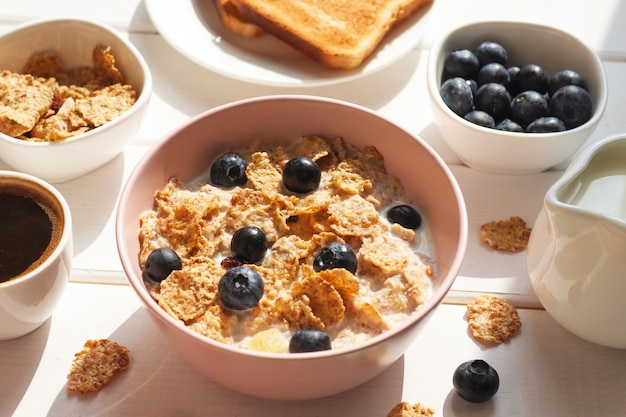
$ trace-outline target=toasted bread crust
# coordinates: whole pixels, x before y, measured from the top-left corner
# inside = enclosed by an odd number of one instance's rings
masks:
[[[241,15],[239,11],[232,2],[231,0],[213,0],[222,24],[225,28],[246,38],[252,38],[263,35],[265,32],[261,28],[256,25],[246,21]]]
[[[245,20],[254,24],[320,63],[330,68],[352,69],[358,67],[372,52],[395,24],[433,0],[347,0],[313,3],[309,0],[295,0],[287,2],[280,0],[231,0]]]

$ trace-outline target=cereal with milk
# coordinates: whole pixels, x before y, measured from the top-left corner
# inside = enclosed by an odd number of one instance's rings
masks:
[[[339,138],[327,139],[316,136],[302,136],[288,146],[276,146],[259,142],[233,152],[247,160],[246,185],[224,188],[200,180],[188,184],[175,177],[155,193],[154,208],[141,215],[139,262],[143,269],[149,254],[157,248],[171,248],[182,259],[182,269],[172,271],[160,284],[146,280],[152,296],[164,310],[194,331],[219,341],[246,348],[285,352],[290,336],[298,329],[319,329],[329,334],[334,348],[351,345],[379,334],[404,321],[423,304],[429,295],[435,264],[426,221],[417,231],[388,222],[384,214],[389,207],[399,203],[412,204],[401,183],[385,169],[382,157],[374,147],[360,149]],[[246,265],[263,277],[264,286],[263,295],[255,306],[245,311],[233,311],[223,306],[218,295],[218,283],[233,261],[230,251],[231,238],[238,229],[252,224],[265,232],[269,249],[259,262]],[[319,187],[312,192],[299,194],[286,190],[282,182],[282,172],[286,163],[295,156],[305,156],[314,160],[321,169]],[[355,274],[341,267],[317,271],[312,265],[317,254],[331,241],[349,244],[356,254],[358,266]]]

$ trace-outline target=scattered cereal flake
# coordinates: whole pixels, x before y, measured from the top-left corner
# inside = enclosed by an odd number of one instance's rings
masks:
[[[467,317],[472,336],[477,339],[484,342],[499,344],[507,340],[511,337],[521,328],[522,324],[516,308],[503,298],[485,294],[476,298],[474,302],[467,305]]]
[[[127,348],[113,341],[104,339],[86,341],[82,350],[76,354],[69,373],[67,387],[69,391],[82,393],[98,391],[108,383],[115,373],[123,371],[129,367],[130,361]]]
[[[404,401],[395,405],[390,411],[387,415],[387,417],[432,417],[435,413],[433,409],[426,407],[419,403],[409,403]]]
[[[488,244],[493,249],[508,252],[520,252],[526,248],[531,233],[531,229],[526,227],[526,223],[521,217],[513,216],[507,220],[493,221],[483,224],[480,228],[480,240]]]

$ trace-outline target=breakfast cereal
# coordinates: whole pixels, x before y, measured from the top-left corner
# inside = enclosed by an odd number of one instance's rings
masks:
[[[0,131],[9,136],[28,141],[42,142],[63,140],[81,134],[110,122],[128,110],[136,100],[136,93],[130,85],[123,84],[122,74],[115,65],[115,60],[109,49],[98,45],[92,51],[93,67],[81,67],[65,70],[57,51],[51,50],[35,54],[25,64],[21,74],[15,73],[5,70],[0,72]]]
[[[506,220],[492,221],[483,224],[480,228],[480,239],[492,248],[492,249],[505,252],[511,252],[515,253],[524,250],[527,246],[530,237],[531,229],[527,227],[526,222],[521,218],[517,216],[513,216]]]
[[[86,341],[82,350],[75,354],[75,358],[68,375],[67,390],[82,393],[98,391],[110,382],[115,373],[123,371],[129,367],[130,361],[127,348],[113,341],[104,339]]]
[[[435,415],[434,410],[419,403],[411,403],[403,401],[395,405],[389,412],[386,417],[431,417]]]
[[[182,269],[172,271],[160,284],[145,279],[151,294],[163,309],[191,329],[216,340],[242,347],[263,346],[257,334],[276,336],[277,330],[286,340],[299,328],[314,328],[328,332],[336,348],[371,338],[403,321],[421,306],[428,296],[435,263],[429,238],[427,221],[419,230],[410,230],[386,220],[384,210],[399,203],[411,204],[400,182],[385,170],[382,157],[375,148],[360,149],[339,138],[327,139],[315,136],[303,136],[288,146],[272,146],[259,142],[235,152],[248,162],[246,185],[229,188],[219,187],[202,180],[188,184],[174,177],[155,196],[153,209],[145,212],[141,218],[139,263],[143,267],[151,252],[160,247],[172,248],[182,260]],[[247,265],[263,277],[264,287],[263,296],[255,307],[243,312],[230,311],[221,304],[217,292],[218,282],[233,261],[230,251],[230,241],[236,230],[253,224],[265,233],[270,248],[260,262]],[[322,170],[319,188],[310,193],[298,194],[285,190],[282,180],[282,168],[294,156],[305,156],[314,160]],[[352,247],[358,259],[358,269],[355,274],[341,267],[316,271],[312,265],[317,253],[330,242],[342,242]]]
[[[476,298],[472,303],[467,305],[467,317],[472,336],[478,340],[488,343],[498,344],[502,343],[512,337],[521,328],[522,324],[516,308],[506,300],[502,298],[486,294]]]

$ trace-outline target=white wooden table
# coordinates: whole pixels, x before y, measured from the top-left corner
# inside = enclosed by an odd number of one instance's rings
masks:
[[[609,81],[609,100],[605,117],[587,144],[626,131],[626,2],[615,0],[580,1],[530,0],[523,2],[438,0],[431,22],[419,46],[388,68],[360,79],[323,87],[273,87],[242,82],[219,75],[188,61],[159,35],[141,0],[0,1],[0,34],[25,21],[43,17],[68,16],[96,19],[112,25],[130,38],[150,65],[154,79],[154,91],[148,114],[136,138],[126,152],[101,169],[75,180],[56,185],[69,202],[74,216],[75,258],[71,284],[58,311],[42,328],[23,338],[0,343],[0,416],[258,416],[360,416],[383,417],[397,401],[420,402],[435,409],[437,416],[626,416],[626,351],[604,348],[585,342],[562,329],[541,308],[528,281],[524,252],[512,255],[492,252],[479,243],[478,227],[486,221],[520,215],[532,226],[546,190],[561,174],[565,165],[544,173],[525,176],[488,175],[462,166],[432,124],[426,93],[425,66],[429,45],[448,25],[483,19],[527,20],[563,28],[582,38],[602,56]],[[303,402],[275,402],[248,397],[217,386],[186,365],[155,330],[126,281],[116,251],[114,229],[116,201],[127,175],[148,147],[185,120],[218,105],[248,97],[289,93],[321,95],[353,102],[372,108],[428,142],[448,162],[462,188],[469,211],[469,245],[464,265],[445,303],[434,314],[425,331],[404,356],[386,372],[359,388],[330,398]],[[66,375],[74,355],[88,338],[111,338],[130,348],[133,362],[129,370],[96,395],[75,396],[66,394]],[[484,291],[506,297],[519,307],[523,325],[521,333],[505,344],[495,347],[479,346],[468,334],[464,303]],[[459,363],[474,358],[486,359],[500,374],[502,386],[494,399],[484,404],[471,404],[457,398],[451,386],[452,373]],[[9,168],[0,161],[0,169]]]

